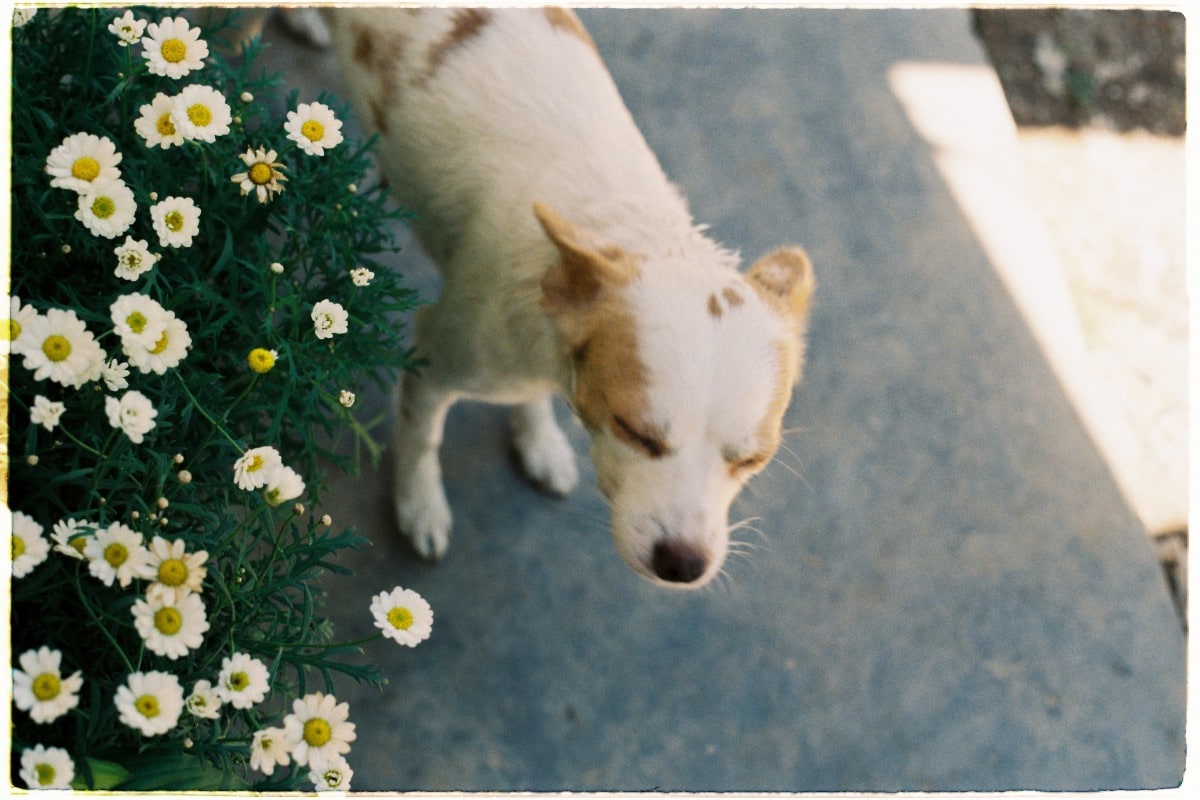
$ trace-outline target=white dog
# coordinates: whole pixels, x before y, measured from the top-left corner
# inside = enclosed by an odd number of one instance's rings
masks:
[[[736,256],[705,237],[633,122],[587,32],[573,14],[562,9],[368,9],[340,9],[326,14],[358,114],[367,129],[381,134],[378,157],[400,203],[418,213],[417,234],[445,276],[440,300],[417,318],[415,347],[429,368],[404,377],[398,409],[395,457],[395,501],[399,525],[425,558],[440,558],[448,546],[452,520],[442,486],[438,452],[447,410],[460,397],[512,404],[515,446],[527,475],[552,493],[566,494],[578,482],[574,453],[552,415],[551,396],[563,392],[593,437],[591,450],[601,491],[611,504],[613,539],[622,557],[640,574],[671,585],[701,586],[719,571],[729,544],[728,508],[743,485],[771,459],[780,441],[780,425],[802,366],[805,322],[814,280],[809,258],[798,248],[777,249],[740,275]]]

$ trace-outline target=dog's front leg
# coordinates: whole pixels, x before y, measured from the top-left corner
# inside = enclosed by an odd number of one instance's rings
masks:
[[[440,388],[434,378],[406,372],[401,386],[394,442],[394,483],[396,519],[401,532],[408,536],[419,555],[430,560],[439,560],[445,553],[449,543],[452,518],[443,489],[438,451],[442,440],[445,418],[456,397],[454,393]]]
[[[540,487],[553,494],[565,497],[578,483],[578,473],[573,448],[555,420],[550,394],[539,399],[527,402],[514,407],[511,417],[514,445],[526,475]]]

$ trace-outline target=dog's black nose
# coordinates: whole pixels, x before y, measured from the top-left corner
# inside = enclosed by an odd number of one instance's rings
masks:
[[[706,556],[687,545],[676,541],[660,541],[654,547],[651,565],[654,574],[662,580],[675,583],[692,583],[703,576],[707,568],[708,560]]]

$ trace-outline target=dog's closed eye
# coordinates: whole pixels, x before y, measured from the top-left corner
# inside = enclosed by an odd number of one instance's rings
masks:
[[[759,452],[743,456],[732,450],[725,450],[722,454],[726,462],[730,476],[735,477],[746,475],[756,472],[762,468],[770,458],[770,453]]]
[[[662,458],[670,453],[670,447],[664,440],[663,435],[657,431],[639,429],[622,417],[614,414],[613,419],[613,428],[616,435],[628,444],[644,452],[652,458]]]

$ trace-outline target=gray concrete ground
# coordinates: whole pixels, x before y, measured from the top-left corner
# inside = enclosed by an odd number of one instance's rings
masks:
[[[370,633],[369,595],[397,584],[421,591],[436,611],[433,637],[414,650],[373,643],[364,657],[385,666],[388,688],[341,687],[359,731],[351,758],[358,790],[541,790],[836,791],[1156,788],[1180,783],[1184,766],[1184,636],[1150,544],[937,168],[888,85],[887,70],[899,61],[986,66],[964,10],[594,11],[582,15],[652,146],[716,238],[752,257],[786,240],[808,246],[821,282],[812,322],[809,371],[785,420],[788,449],[734,506],[735,518],[755,517],[748,556],[731,561],[721,585],[695,593],[663,592],[632,575],[611,546],[581,427],[566,422],[581,457],[584,487],[566,500],[546,499],[512,472],[502,409],[466,404],[451,413],[442,459],[457,526],[448,559],[434,568],[420,563],[394,532],[384,468],[336,481],[323,510],[374,539],[369,551],[344,559],[356,577],[328,582],[339,637]],[[284,69],[306,100],[339,84],[329,55],[306,50],[269,25],[267,67]],[[427,297],[436,294],[437,276],[413,243],[398,266]],[[386,398],[368,394],[360,402],[383,408]]]

